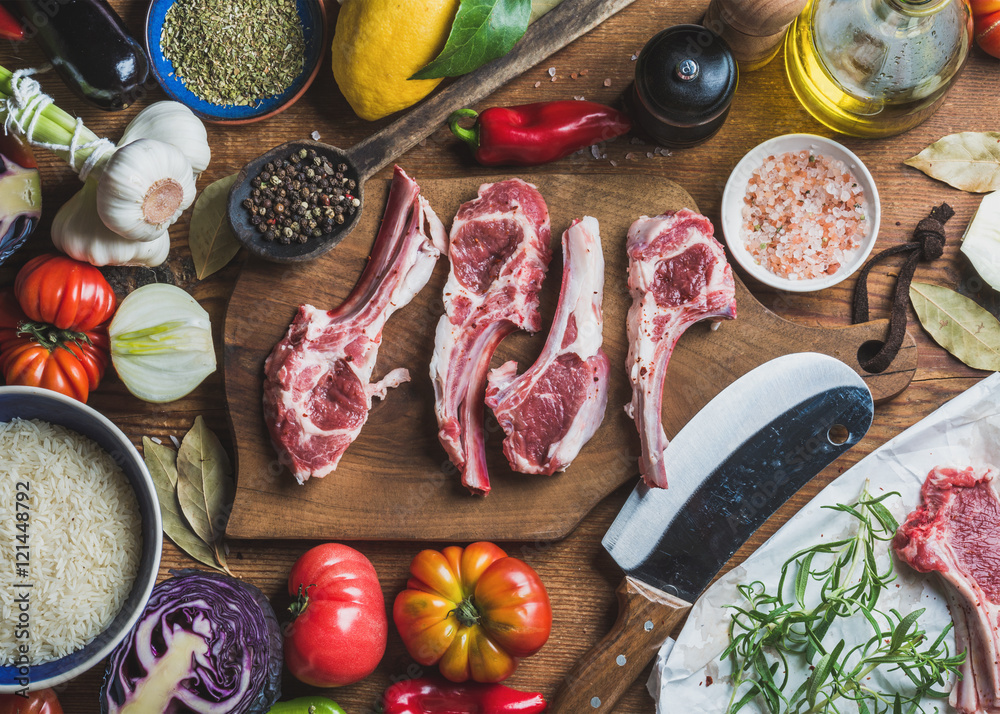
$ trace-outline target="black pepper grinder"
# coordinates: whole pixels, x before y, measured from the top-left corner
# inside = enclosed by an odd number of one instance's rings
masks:
[[[628,96],[634,118],[642,131],[659,144],[674,148],[687,148],[707,140],[718,131],[727,118],[738,80],[738,66],[725,41],[706,28],[696,25],[678,25],[664,30],[652,37],[642,50],[637,60],[633,87]]]

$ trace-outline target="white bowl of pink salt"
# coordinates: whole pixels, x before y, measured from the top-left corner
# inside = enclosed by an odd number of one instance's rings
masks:
[[[725,188],[722,204],[722,229],[730,252],[740,266],[760,282],[779,289],[796,292],[817,291],[839,283],[860,268],[874,247],[880,223],[880,204],[877,189],[870,173],[858,157],[839,143],[816,134],[788,134],[770,139],[748,152],[732,171]]]

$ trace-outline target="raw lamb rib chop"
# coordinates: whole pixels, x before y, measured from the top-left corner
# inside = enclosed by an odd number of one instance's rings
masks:
[[[956,652],[967,651],[967,657],[960,671],[962,676],[951,693],[950,704],[964,714],[997,714],[1000,710],[1000,483],[994,470],[969,468],[962,470],[938,467],[930,472],[921,490],[922,504],[899,529],[892,545],[899,558],[920,572],[936,571],[945,582],[951,611],[955,624]]]
[[[562,236],[563,256],[563,274],[560,296],[551,328],[541,355],[523,375],[517,377],[517,362],[511,361],[490,372],[485,402],[494,412],[506,435],[504,450],[512,469],[521,473],[550,474],[565,470],[596,431],[603,420],[607,403],[609,360],[601,348],[603,337],[602,303],[604,280],[604,261],[597,219],[586,217],[581,221],[576,219]]]
[[[627,316],[627,329],[630,343],[626,366],[633,389],[633,398],[625,410],[635,421],[640,435],[641,449],[640,469],[645,482],[652,487],[667,488],[663,456],[668,441],[662,426],[662,394],[664,378],[670,357],[678,339],[692,324],[707,319],[716,320],[736,318],[734,279],[723,249],[713,236],[713,227],[709,219],[686,208],[652,218],[641,216],[629,229],[627,247],[629,259],[628,282],[633,301]]]
[[[452,462],[462,471],[462,482],[473,494],[487,494],[490,488],[486,463],[483,426],[486,379],[491,356],[503,338],[519,328],[534,332],[540,328],[539,293],[550,258],[550,226],[547,206],[535,186],[516,179],[480,186],[478,198],[461,205],[451,228],[449,253],[450,275],[444,290],[445,313],[438,323],[430,371],[435,391],[435,405],[440,440]]]
[[[445,229],[420,193],[417,184],[396,166],[382,224],[366,268],[348,298],[337,308],[327,312],[302,304],[285,337],[275,347],[265,363],[264,418],[276,448],[300,484],[312,477],[320,478],[333,471],[366,422],[373,397],[384,398],[387,390],[409,380],[408,370],[401,368],[390,371],[380,382],[370,384],[385,323],[393,312],[409,303],[429,279],[446,241]]]

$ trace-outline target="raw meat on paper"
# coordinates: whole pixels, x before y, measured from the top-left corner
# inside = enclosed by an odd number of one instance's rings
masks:
[[[355,287],[341,306],[328,312],[302,304],[285,337],[275,347],[265,363],[264,415],[273,443],[300,484],[312,477],[320,478],[335,470],[345,451],[357,437],[365,423],[374,397],[384,398],[387,390],[409,380],[409,372],[404,368],[393,369],[379,382],[370,384],[385,323],[393,312],[409,303],[427,282],[447,240],[444,227],[420,193],[418,185],[396,166],[383,219],[369,262]]]
[[[563,272],[560,296],[551,328],[541,355],[524,374],[517,376],[517,363],[511,361],[492,371],[488,378],[486,400],[505,432],[504,451],[512,469],[521,473],[550,474],[566,469],[602,423],[607,403],[609,360],[601,347],[603,340],[602,304],[604,280],[604,259],[597,220],[591,217],[574,221],[562,237],[563,255]]]
[[[441,442],[451,460],[462,472],[462,483],[473,493],[484,495],[490,490],[485,454],[484,431],[484,397],[490,360],[500,342],[518,328],[533,332],[540,330],[539,293],[551,255],[549,211],[536,187],[516,178],[480,186],[478,198],[460,206],[451,229],[449,244],[450,275],[444,290],[445,313],[437,325],[430,372],[435,392],[435,407]]]
[[[713,235],[713,226],[706,217],[686,209],[653,217],[642,216],[629,229],[627,247],[629,259],[628,282],[633,301],[627,316],[629,344],[626,367],[633,389],[633,398],[624,409],[637,424],[641,445],[640,469],[645,482],[652,487],[667,488],[663,455],[668,443],[662,424],[662,390],[669,359],[679,338],[692,324],[705,319],[716,321],[736,318],[735,283],[723,249]]]
[[[967,651],[966,660],[960,671],[962,676],[951,693],[949,703],[962,714],[1000,714],[1000,484],[995,470],[967,468],[963,470],[938,467],[930,472],[921,490],[922,503],[898,530],[892,545],[898,557],[920,572],[937,572],[945,582],[955,628],[956,652]]]

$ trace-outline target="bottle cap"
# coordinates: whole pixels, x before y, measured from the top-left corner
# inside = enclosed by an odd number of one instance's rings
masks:
[[[637,59],[632,100],[634,112],[641,128],[659,143],[676,147],[691,146],[707,139],[717,131],[725,121],[738,81],[737,63],[725,42],[706,28],[696,25],[678,25],[662,31],[649,40]]]

